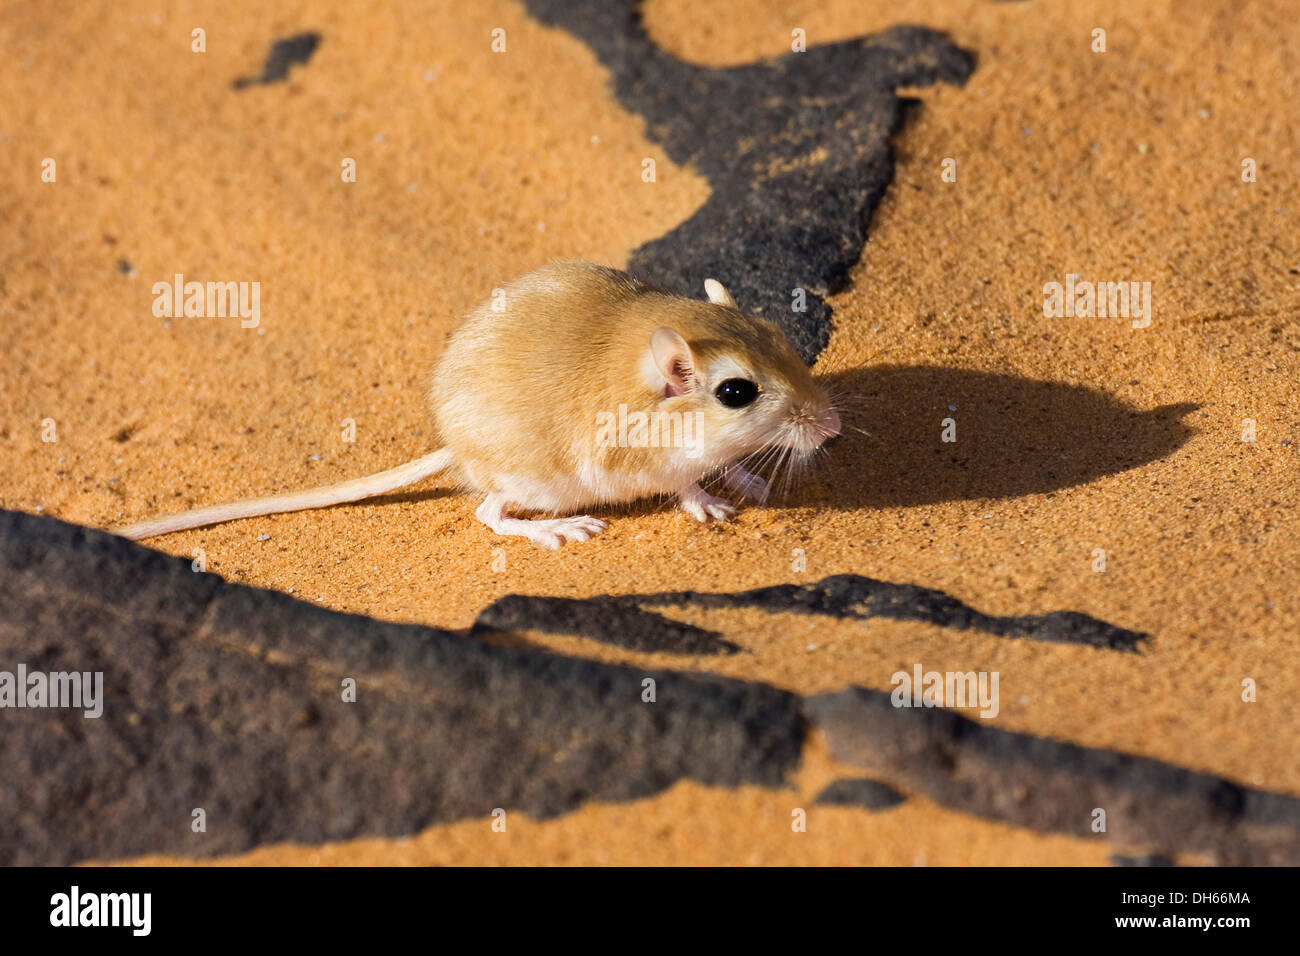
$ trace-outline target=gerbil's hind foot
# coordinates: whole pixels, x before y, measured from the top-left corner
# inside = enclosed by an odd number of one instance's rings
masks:
[[[551,550],[559,549],[566,541],[586,541],[607,527],[606,521],[585,515],[548,519],[523,519],[506,516],[506,500],[496,495],[489,495],[477,510],[476,515],[485,525],[498,534],[524,537],[541,547]]]
[[[730,520],[735,514],[735,507],[727,500],[713,496],[703,490],[697,483],[678,493],[680,508],[701,522]]]

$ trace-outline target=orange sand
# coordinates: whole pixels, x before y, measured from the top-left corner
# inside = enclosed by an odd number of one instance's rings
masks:
[[[1140,657],[878,620],[854,624],[750,612],[665,612],[723,630],[750,653],[706,659],[622,652],[585,639],[533,635],[558,653],[715,671],[812,693],[857,684],[883,689],[896,668],[999,670],[1003,697],[999,726],[1147,756],[1300,795],[1298,536],[1285,531],[1298,503],[1300,243],[1296,220],[1300,32],[1289,4],[1068,2],[863,4],[650,0],[645,17],[655,41],[689,61],[731,65],[785,52],[796,25],[817,45],[910,21],[945,30],[980,58],[967,87],[916,91],[925,103],[897,142],[898,170],[850,289],[832,298],[837,326],[819,372],[897,363],[980,370],[1091,387],[1144,410],[1188,401],[1192,437],[1170,456],[1057,492],[897,507],[827,508],[790,498],[713,529],[666,510],[636,508],[594,541],[550,554],[492,536],[473,519],[474,501],[429,486],[362,505],[240,522],[153,541],[175,555],[203,548],[215,573],[347,611],[462,629],[495,597],[514,592],[579,596],[679,589],[733,590],[852,572],[939,588],[991,614],[1078,610],[1155,637]],[[516,3],[310,3],[129,3],[77,12],[18,2],[0,23],[5,113],[0,119],[0,309],[8,346],[0,377],[0,505],[99,526],[229,499],[332,482],[389,467],[430,450],[422,395],[428,370],[457,317],[503,282],[553,258],[583,257],[619,266],[633,249],[689,216],[709,194],[702,178],[673,164],[607,92],[605,72],[579,40],[535,24]],[[686,784],[634,805],[595,805],[545,824],[513,819],[505,836],[478,820],[437,827],[408,840],[258,849],[239,863],[1103,863],[1114,848],[992,824],[915,800],[887,812],[816,808],[808,834],[790,834],[790,807],[805,805],[832,773],[817,741],[793,790],[723,792]],[[1154,322],[1140,331],[1121,319],[1044,319],[1041,286],[1065,276],[1153,282]],[[237,319],[155,319],[151,285],[180,271],[188,278],[262,282],[261,328],[241,329]],[[307,28],[324,34],[317,55],[284,83],[233,93],[231,80],[259,69],[270,40]],[[813,483],[844,482],[891,451],[850,429]],[[510,53],[490,54],[489,30],[506,27]],[[189,52],[193,27],[208,29],[208,53]],[[640,182],[643,156],[657,159],[658,183]],[[958,159],[958,183],[939,180],[944,157]],[[1108,29],[1108,53],[1088,49],[1096,26]],[[357,159],[358,182],[340,182],[342,158]],[[1257,159],[1258,182],[1241,182],[1241,158]],[[57,159],[57,183],[40,182],[42,158]],[[1106,574],[1091,572],[1093,548],[1108,550]],[[1258,702],[1241,701],[1242,679],[1258,681]],[[845,420],[870,434],[873,423],[848,408]],[[1242,442],[1243,418],[1257,421],[1258,441]],[[45,418],[56,421],[58,442],[40,441]],[[792,549],[805,549],[807,571],[791,571]],[[344,419],[356,420],[356,443],[341,441]]]

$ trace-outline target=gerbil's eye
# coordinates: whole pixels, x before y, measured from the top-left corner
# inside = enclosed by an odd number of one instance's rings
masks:
[[[722,405],[732,408],[740,408],[750,404],[758,397],[758,388],[756,384],[748,380],[737,378],[724,380],[716,389],[714,394]]]

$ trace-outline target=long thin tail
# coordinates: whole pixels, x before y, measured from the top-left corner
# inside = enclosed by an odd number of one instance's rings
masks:
[[[445,470],[453,464],[452,452],[445,448],[386,471],[325,487],[206,507],[112,529],[113,533],[135,540],[244,518],[318,508],[373,497],[411,484]]]

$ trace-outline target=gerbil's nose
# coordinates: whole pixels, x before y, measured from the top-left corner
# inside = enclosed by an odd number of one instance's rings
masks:
[[[841,423],[838,414],[834,408],[829,408],[823,417],[820,424],[826,432],[826,439],[834,438],[839,435],[841,428]]]

